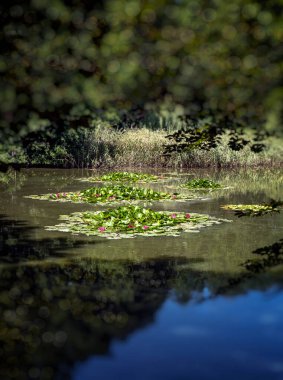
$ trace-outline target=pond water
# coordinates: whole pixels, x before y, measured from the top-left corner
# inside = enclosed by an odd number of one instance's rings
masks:
[[[186,177],[208,177],[231,188],[204,194],[205,200],[197,200],[180,203],[174,201],[152,204],[153,209],[204,213],[219,218],[226,218],[233,221],[201,229],[201,233],[184,233],[177,237],[139,237],[132,239],[110,240],[45,230],[44,226],[57,224],[59,215],[84,210],[106,209],[95,205],[50,202],[25,198],[25,195],[77,190],[93,186],[85,182],[78,182],[78,178],[91,175],[91,171],[38,169],[21,171],[2,179],[0,209],[0,301],[1,379],[58,379],[79,380],[102,379],[242,379],[283,379],[283,240],[283,213],[275,213],[259,217],[236,218],[233,213],[219,208],[225,203],[263,203],[283,196],[283,171],[279,169],[269,170],[232,170],[226,171],[192,170],[181,173],[167,183],[151,185],[155,190],[172,190]]]

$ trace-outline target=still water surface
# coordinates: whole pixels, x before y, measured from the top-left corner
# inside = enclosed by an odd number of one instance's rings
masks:
[[[0,184],[1,199],[0,204],[0,310],[1,314],[0,331],[1,379],[62,379],[75,380],[110,379],[248,379],[283,379],[283,258],[282,248],[283,222],[282,213],[253,218],[238,218],[219,207],[226,203],[261,203],[283,197],[283,170],[275,169],[271,171],[260,170],[246,171],[222,171],[192,170],[177,177],[166,184],[151,185],[156,189],[173,191],[174,187],[189,176],[211,178],[232,188],[204,194],[206,200],[198,201],[156,203],[150,207],[159,210],[198,212],[229,219],[234,222],[209,227],[198,233],[184,234],[179,237],[139,237],[128,240],[106,240],[43,230],[44,226],[57,224],[59,215],[83,210],[98,209],[99,206],[41,201],[24,198],[25,195],[82,189],[91,185],[77,181],[79,177],[91,175],[91,171],[69,170],[24,170],[10,177],[5,184]],[[255,264],[247,265],[248,260],[252,260]],[[260,254],[253,252],[262,247]]]

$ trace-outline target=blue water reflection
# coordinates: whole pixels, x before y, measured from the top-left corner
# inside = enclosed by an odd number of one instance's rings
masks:
[[[137,332],[124,342],[113,342],[110,356],[105,357],[92,357],[85,361],[76,365],[73,372],[72,380],[115,379],[155,380],[160,379],[207,379],[254,380],[283,380],[283,292],[276,288],[272,288],[264,292],[251,291],[244,295],[233,297],[221,296],[201,303],[181,305],[169,299],[158,313],[155,322],[147,328]]]

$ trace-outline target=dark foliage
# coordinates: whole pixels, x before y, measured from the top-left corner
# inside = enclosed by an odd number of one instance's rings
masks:
[[[280,9],[280,1],[264,1],[238,0],[228,3],[224,0],[213,2],[206,0],[161,0],[153,2],[148,0],[67,1],[57,0],[50,3],[46,0],[34,1],[11,0],[0,4],[1,38],[0,80],[1,136],[4,129],[7,134],[29,132],[27,125],[31,115],[57,112],[68,113],[77,108],[105,109],[109,108],[126,109],[151,103],[181,104],[188,110],[201,107],[216,109],[220,107],[229,112],[237,111],[242,115],[253,113],[257,118],[269,115],[278,121],[282,112],[282,88],[280,66],[282,59],[282,39]],[[123,123],[136,124],[129,115]],[[256,145],[255,151],[262,149]]]
[[[245,146],[249,145],[252,151],[258,153],[262,151],[265,147],[262,141],[268,134],[262,131],[257,131],[253,139],[247,139],[244,135],[244,129],[252,126],[246,118],[237,118],[235,114],[227,115],[223,112],[215,112],[211,110],[194,115],[189,114],[181,117],[184,126],[176,132],[166,136],[170,142],[170,143],[165,146],[164,155],[169,155],[175,152],[179,153],[196,149],[209,150],[216,147],[221,144],[223,135],[228,132],[229,136],[228,146],[233,150],[236,151],[242,150]]]

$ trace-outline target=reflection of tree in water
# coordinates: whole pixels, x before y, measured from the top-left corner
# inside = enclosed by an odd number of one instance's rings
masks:
[[[17,171],[10,168],[5,172],[1,172],[1,163],[0,165],[0,187],[1,191],[2,189],[6,190],[10,192],[14,192],[18,190],[22,187],[26,180],[27,179],[25,174],[21,171]]]
[[[262,256],[253,261],[249,260],[244,263],[245,268],[252,273],[258,273],[265,270],[269,267],[272,267],[283,263],[283,239],[278,240],[280,241],[274,243],[274,244],[257,249],[253,253]]]
[[[0,263],[9,263],[14,264],[22,262],[47,258],[51,256],[56,257],[64,256],[63,252],[67,249],[79,247],[86,242],[74,239],[72,236],[61,238],[50,238],[35,240],[30,238],[30,233],[36,230],[36,227],[32,227],[28,225],[23,221],[8,219],[3,215],[0,215]]]
[[[1,249],[0,306],[2,317],[0,322],[1,354],[4,359],[1,363],[1,373],[4,378],[28,378],[28,373],[37,378],[48,378],[52,379],[56,376],[68,378],[68,371],[76,360],[83,359],[92,354],[108,354],[112,338],[125,339],[131,332],[153,321],[156,312],[166,299],[178,276],[178,266],[182,267],[185,259],[158,259],[145,262],[116,261],[116,262],[86,259],[61,265],[44,263],[44,259],[50,257],[62,257],[65,250],[80,246],[83,242],[63,238],[35,240],[29,239],[29,234],[33,229],[22,222],[2,219],[0,224],[1,234]],[[37,259],[37,265],[26,264]],[[184,266],[184,270],[188,273],[188,267]],[[198,276],[193,274],[192,279]]]
[[[227,283],[219,288],[215,294],[226,294],[232,293],[239,294],[243,290],[254,288],[265,288],[273,284],[274,282],[282,284],[282,271],[280,271],[280,276],[272,276],[268,270],[269,269],[279,266],[283,264],[283,239],[280,240],[270,245],[255,250],[252,252],[256,255],[254,259],[245,261],[242,265],[246,270],[243,274],[237,277],[229,279]],[[268,275],[263,278],[261,276],[266,274]]]
[[[1,306],[3,317],[1,321],[2,343],[5,359],[2,363],[2,373],[7,375],[14,371],[15,378],[21,378],[21,374],[27,373],[33,367],[43,369],[51,374],[51,369],[62,377],[65,368],[70,368],[74,361],[83,359],[92,354],[106,354],[113,339],[124,339],[132,332],[152,322],[155,314],[166,299],[177,275],[176,267],[180,260],[176,259],[154,260],[142,263],[95,261],[85,261],[81,264],[73,264],[66,266],[36,266],[5,267],[1,272]],[[48,378],[47,374],[41,378]]]
[[[176,258],[164,258],[140,262],[126,261],[114,261],[84,259],[66,264],[46,264],[43,259],[41,265],[5,265],[1,267],[0,288],[0,306],[2,317],[0,322],[1,356],[1,370],[2,378],[23,379],[31,377],[41,379],[68,378],[73,364],[78,360],[83,360],[90,355],[104,355],[109,353],[112,339],[125,339],[136,330],[153,322],[156,313],[172,291],[179,302],[187,302],[197,292],[201,293],[205,286],[209,286],[213,294],[218,293],[219,284],[227,283],[228,278],[225,274],[201,272],[192,269],[191,265],[195,260]],[[3,253],[1,257],[2,263],[10,263],[44,258],[51,256],[56,257],[64,255],[64,250],[79,246],[83,242],[74,244],[73,239],[46,239],[33,242],[29,237],[29,228],[20,222],[6,221],[6,227],[1,226]]]
[[[232,168],[229,170],[221,169],[216,171],[212,169],[203,169],[201,174],[203,178],[209,178],[224,185],[230,187],[224,190],[220,189],[214,192],[210,192],[210,196],[214,198],[222,197],[224,194],[227,199],[227,196],[232,196],[236,194],[238,198],[236,203],[246,203],[250,200],[256,202],[268,201],[271,198],[276,199],[280,198],[280,194],[282,194],[283,180],[282,169],[274,168],[269,168],[268,170],[264,170],[261,168],[251,168],[253,169],[245,168]],[[193,169],[189,172],[197,178],[200,174],[198,170]]]

